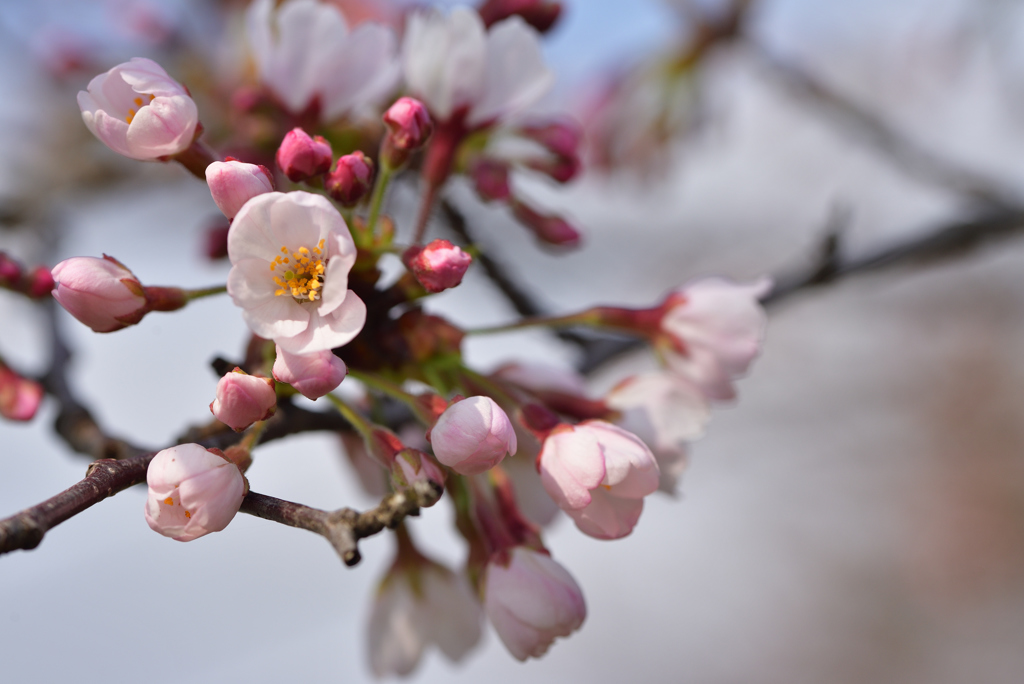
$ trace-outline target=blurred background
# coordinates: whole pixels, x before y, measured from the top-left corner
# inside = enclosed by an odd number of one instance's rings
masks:
[[[1024,669],[1024,239],[1009,237],[947,260],[861,275],[794,295],[771,308],[766,346],[733,406],[717,412],[706,437],[694,445],[679,497],[652,496],[634,534],[618,542],[594,541],[560,518],[544,537],[583,588],[590,612],[582,629],[539,661],[518,664],[491,631],[464,663],[454,665],[430,651],[413,681],[565,682],[1021,682]],[[1024,196],[1024,3],[1013,0],[756,0],[749,8],[741,37],[713,46],[675,83],[669,114],[654,131],[638,113],[600,119],[601,103],[647,86],[608,86],[610,73],[627,83],[693,44],[695,13],[722,13],[722,2],[566,0],[563,20],[546,38],[546,53],[559,81],[544,110],[567,110],[591,125],[594,167],[567,188],[517,176],[525,192],[572,217],[586,231],[584,248],[566,255],[544,252],[500,209],[477,206],[464,186],[452,189],[484,246],[514,268],[553,312],[603,302],[645,306],[692,277],[717,274],[741,280],[811,268],[827,232],[841,228],[844,255],[856,257],[972,217]],[[38,549],[0,557],[0,669],[6,682],[371,681],[363,636],[373,591],[393,552],[388,534],[362,542],[363,564],[348,570],[321,537],[240,514],[223,533],[182,545],[150,532],[142,516],[145,490],[135,487],[52,529]],[[213,8],[201,2],[3,2],[0,17],[0,194],[4,209],[0,247],[28,263],[53,263],[70,256],[112,254],[148,283],[197,287],[224,281],[228,266],[202,257],[203,232],[219,216],[205,186],[177,166],[130,162],[104,149],[83,127],[74,98],[90,77],[133,55],[159,57],[171,32],[201,46],[229,74],[240,26],[215,22]],[[206,421],[217,378],[207,365],[212,356],[238,357],[248,334],[237,310],[222,296],[111,335],[96,335],[64,314],[58,321],[73,347],[72,384],[107,430],[142,445],[168,444],[188,425]],[[314,434],[262,446],[248,475],[259,492],[323,508],[370,507],[333,435]],[[81,479],[87,462],[51,434],[54,407],[49,402],[31,424],[0,423],[0,517],[34,505]],[[46,321],[30,302],[0,291],[0,355],[22,370],[41,373],[48,361]],[[467,358],[484,369],[514,359],[573,364],[573,351],[540,332],[469,340]],[[437,297],[434,308],[465,326],[508,321],[514,313],[474,268],[461,287]],[[409,524],[421,546],[454,566],[463,560],[447,506],[440,504]],[[619,360],[592,377],[595,392],[652,363],[643,353]],[[850,114],[850,103],[894,138]],[[394,197],[397,215],[413,206],[400,191]],[[188,85],[188,63],[167,70]]]

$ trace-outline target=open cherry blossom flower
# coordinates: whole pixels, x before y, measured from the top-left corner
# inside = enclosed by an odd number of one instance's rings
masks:
[[[318,103],[323,121],[330,121],[346,115],[359,114],[380,102],[395,87],[399,74],[399,64],[396,57],[397,41],[392,29],[368,21],[350,31],[345,18],[335,6],[313,0],[289,0],[276,9],[274,0],[257,0],[247,9],[246,32],[261,80],[282,102],[290,112],[298,115]]]
[[[443,122],[464,111],[466,127],[473,128],[487,125],[502,117],[516,113],[535,103],[553,84],[554,76],[544,63],[537,31],[515,16],[496,23],[488,31],[477,12],[467,8],[456,8],[446,15],[436,11],[412,14],[407,24],[402,57],[406,81],[411,93],[425,102],[436,119]]]
[[[767,317],[758,299],[772,289],[770,279],[761,279],[744,285],[718,278],[710,278],[692,282],[670,295],[660,325],[671,344],[661,346],[670,369],[695,382],[709,400],[730,400],[735,398],[734,379],[745,374],[754,358],[759,354]]]
[[[581,590],[567,570],[548,555],[523,546],[517,546],[504,553],[495,554],[486,567],[484,581],[484,609],[502,641],[514,657],[521,661],[529,657],[539,658],[544,655],[557,637],[567,637],[581,626],[586,614],[586,606]]]
[[[348,287],[348,275],[356,259],[356,248],[343,218],[325,197],[303,192],[282,193],[274,192],[259,195],[248,201],[235,217],[228,235],[228,254],[233,266],[228,276],[227,288],[235,304],[241,307],[246,324],[259,336],[273,340],[281,349],[292,354],[310,354],[342,346],[352,340],[362,328],[366,318],[366,306]]]
[[[85,124],[93,134],[113,151],[132,159],[145,160],[174,155],[187,149],[193,141],[198,123],[198,112],[195,104],[184,87],[169,76],[161,66],[149,59],[136,57],[93,78],[85,91],[78,92],[78,101]]]
[[[635,435],[607,422],[592,419],[573,426],[564,424],[554,429],[545,440],[538,461],[542,483],[550,496],[574,520],[581,531],[598,539],[616,539],[628,535],[636,524],[643,509],[643,498],[659,488],[659,471],[657,463],[649,448]]]

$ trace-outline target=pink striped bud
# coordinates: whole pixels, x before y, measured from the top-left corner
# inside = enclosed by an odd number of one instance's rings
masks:
[[[267,419],[276,411],[276,396],[273,380],[265,377],[248,375],[236,367],[233,371],[224,375],[218,383],[215,400],[210,404],[210,410],[216,418],[236,431],[242,431],[255,422]]]
[[[145,510],[146,523],[155,531],[178,541],[190,541],[206,534],[225,529],[239,509],[247,489],[245,479],[238,467],[217,452],[208,450],[197,444],[183,444],[161,451],[155,455],[147,470],[148,495]]]
[[[408,249],[403,256],[403,261],[419,282],[429,293],[436,293],[459,285],[465,273],[472,262],[472,257],[447,240],[437,239],[422,248],[414,246]]]
[[[331,197],[346,207],[353,207],[363,199],[372,187],[374,168],[372,160],[360,151],[356,151],[351,154],[345,155],[339,158],[335,167],[325,178],[325,187]]]
[[[338,388],[347,373],[346,363],[330,350],[301,355],[289,353],[277,346],[277,354],[273,369],[273,375],[276,380],[290,385],[301,394],[311,400],[315,400]]]
[[[330,144],[321,136],[310,137],[303,129],[297,127],[286,134],[276,154],[276,159],[278,166],[289,179],[294,182],[304,181],[312,177],[326,173],[331,167],[333,156]]]
[[[454,403],[440,416],[430,433],[430,439],[434,453],[441,463],[464,475],[474,475],[487,471],[502,461],[507,454],[515,454],[517,447],[516,435],[508,416],[493,399],[483,396],[474,396]]]
[[[206,177],[214,202],[228,219],[232,219],[246,202],[254,196],[275,190],[271,172],[264,166],[245,163],[230,158],[226,162],[213,161],[205,170]]]

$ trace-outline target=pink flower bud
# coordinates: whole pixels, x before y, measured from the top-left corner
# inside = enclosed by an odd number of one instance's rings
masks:
[[[136,323],[146,311],[146,298],[142,286],[133,274],[115,259],[105,255],[102,259],[91,257],[76,257],[60,262],[51,272],[57,286],[52,296],[73,316],[97,332],[108,332],[115,331]]]
[[[129,158],[143,160],[172,156],[188,149],[195,138],[198,121],[197,107],[185,88],[170,77],[163,68],[149,59],[133,58],[92,79],[86,90],[78,92],[78,101],[85,124],[94,135],[112,150]]]
[[[274,184],[270,170],[264,166],[245,163],[235,160],[222,162],[216,161],[206,167],[205,174],[214,202],[228,219],[232,219],[246,202],[253,197],[274,190]]]
[[[179,541],[188,541],[225,528],[239,509],[247,489],[245,480],[238,467],[220,455],[197,444],[182,444],[159,452],[154,457],[147,470],[148,496],[145,509],[146,520],[154,531]]]
[[[391,144],[396,150],[411,151],[422,148],[433,131],[433,125],[426,107],[422,102],[410,97],[401,97],[383,114],[383,120],[390,130],[388,136]]]
[[[469,174],[480,197],[487,201],[507,201],[511,195],[509,176],[509,165],[503,161],[487,158],[480,158],[470,165]]]
[[[771,280],[764,278],[745,285],[718,278],[708,278],[691,283],[669,295],[664,305],[664,314],[660,322],[661,331],[669,343],[662,345],[665,357],[672,370],[697,384],[709,400],[732,400],[736,395],[733,380],[745,374],[760,351],[765,331],[766,315],[759,301],[772,287]]]
[[[515,546],[510,552],[495,554],[486,567],[484,577],[484,609],[499,636],[512,655],[521,661],[529,657],[539,658],[544,655],[557,637],[567,637],[581,626],[586,616],[586,606],[581,590],[571,575],[548,555],[522,546]]]
[[[210,410],[217,419],[237,431],[241,431],[257,421],[265,420],[273,414],[276,408],[276,396],[273,380],[265,377],[248,375],[236,367],[233,371],[226,374],[218,382],[215,399],[210,405]]]
[[[561,217],[541,214],[521,201],[515,200],[512,205],[513,213],[518,220],[535,234],[538,239],[548,244],[564,247],[577,247],[581,239],[580,233]]]
[[[659,488],[659,469],[655,458],[648,447],[635,435],[605,421],[591,420],[572,426],[563,424],[551,432],[544,442],[538,461],[543,486],[555,502],[574,520],[581,532],[600,539],[616,539],[628,535],[636,524],[643,509],[643,498]]]
[[[332,167],[333,155],[330,144],[321,136],[310,137],[303,129],[297,127],[286,134],[276,154],[276,160],[279,167],[292,182],[299,182],[327,172]]]
[[[416,449],[406,448],[399,452],[391,465],[391,481],[395,489],[409,488],[418,482],[428,482],[442,490],[446,478],[444,472],[432,456]]]
[[[50,269],[44,266],[36,266],[29,276],[27,290],[26,294],[34,298],[39,298],[50,295],[56,284]]]
[[[34,417],[42,401],[44,390],[39,383],[24,378],[0,363],[0,414],[5,418],[16,421],[29,421]]]
[[[403,254],[403,261],[423,287],[430,293],[437,293],[460,284],[464,275],[472,261],[472,257],[447,240],[437,239],[422,248],[413,246]]]
[[[374,169],[372,160],[360,151],[356,151],[351,154],[341,156],[338,160],[336,166],[327,176],[325,180],[325,187],[332,198],[346,207],[352,207],[359,203],[372,187]]]
[[[315,400],[338,388],[347,373],[346,363],[330,350],[301,355],[288,353],[278,346],[276,359],[273,368],[273,375],[276,380],[290,385],[301,394],[311,400]]]
[[[516,436],[512,424],[505,412],[490,397],[474,396],[454,403],[443,413],[431,430],[430,438],[434,453],[441,463],[464,475],[472,475],[484,472],[501,462],[507,453],[514,455],[517,447]]]

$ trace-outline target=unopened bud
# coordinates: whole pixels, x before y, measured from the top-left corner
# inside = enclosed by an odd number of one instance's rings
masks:
[[[5,253],[0,252],[0,282],[4,287],[15,288],[18,284],[22,275],[22,269],[20,264]]]
[[[487,158],[479,158],[470,165],[469,174],[480,197],[486,201],[507,201],[511,194],[509,178],[509,165],[503,161]]]
[[[276,380],[289,384],[297,391],[309,399],[314,400],[325,395],[338,387],[347,374],[347,367],[343,360],[329,350],[304,355],[290,354],[277,346],[277,353],[272,372]]]
[[[51,272],[56,284],[53,297],[73,316],[97,332],[110,332],[137,323],[146,312],[146,298],[144,289],[132,272],[115,259],[106,255],[102,258],[76,257],[60,262]]]
[[[511,422],[506,414],[494,400],[485,396],[474,396],[453,403],[439,418],[430,433],[431,444],[438,460],[463,475],[474,475],[487,471],[502,461],[507,454],[515,455],[517,447],[517,439]]]
[[[276,155],[277,164],[284,174],[293,182],[301,182],[318,175],[326,173],[331,167],[333,156],[330,144],[321,136],[310,137],[305,131],[297,127],[285,135]]]
[[[381,163],[391,169],[398,169],[407,162],[410,154],[423,147],[433,131],[433,124],[425,105],[418,100],[408,97],[401,97],[384,114],[383,119],[389,130],[381,149]]]
[[[0,364],[0,415],[10,420],[19,421],[29,421],[34,417],[41,403],[44,392],[42,386],[38,383],[23,377],[6,367]]]
[[[512,206],[514,216],[525,226],[531,230],[541,241],[555,246],[566,247],[576,247],[581,239],[581,234],[563,218],[553,215],[544,215],[520,201],[516,199]]]
[[[447,240],[437,239],[422,248],[415,246],[406,251],[403,257],[403,261],[423,287],[430,293],[436,293],[459,285],[472,260],[471,256]]]
[[[325,178],[325,187],[330,196],[345,207],[352,207],[359,203],[372,187],[374,169],[372,160],[360,151],[356,151],[351,154],[341,156],[338,160],[336,166]]]
[[[274,185],[271,171],[264,166],[240,162],[229,158],[226,162],[214,161],[206,168],[205,174],[214,202],[228,219],[232,219],[246,202],[257,195],[273,191]]]
[[[240,432],[255,422],[269,418],[276,410],[276,397],[273,379],[249,375],[237,368],[226,374],[218,382],[215,399],[210,405],[210,410],[216,418],[236,431]]]
[[[38,266],[29,274],[27,293],[30,297],[37,298],[43,297],[49,295],[55,287],[55,281],[48,267]]]

